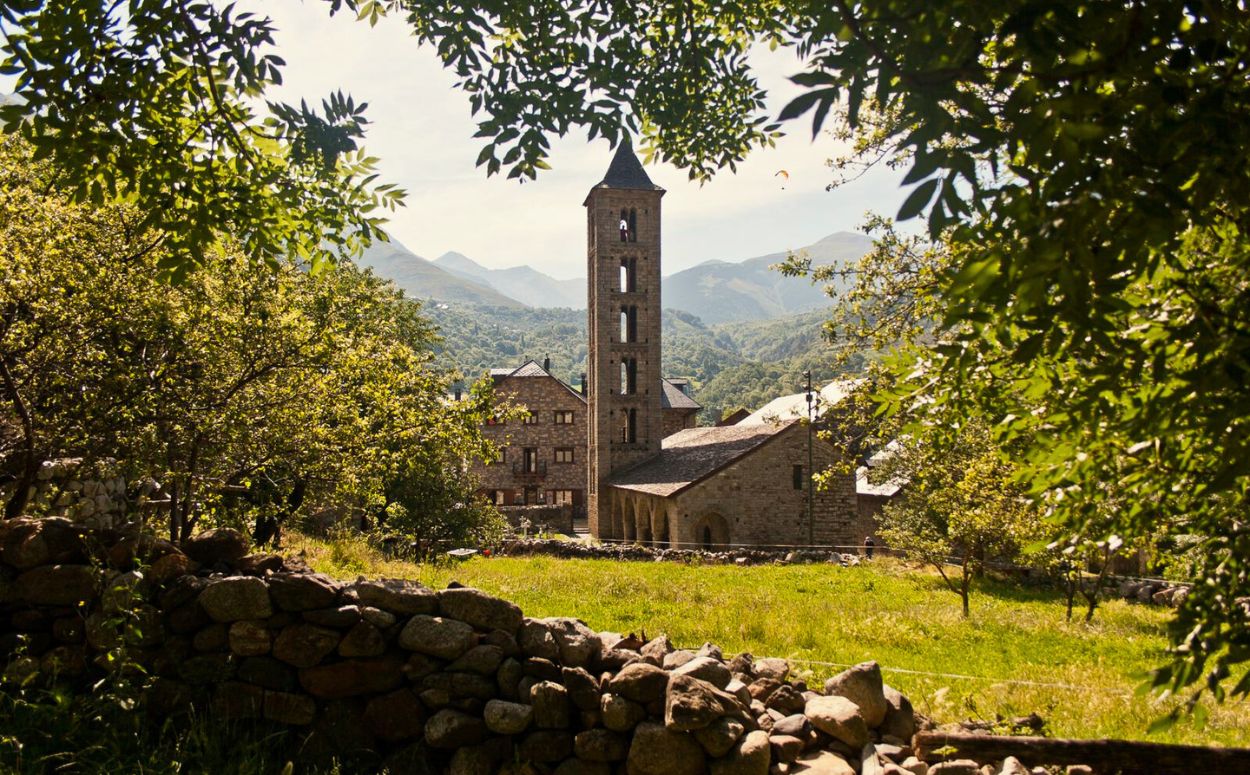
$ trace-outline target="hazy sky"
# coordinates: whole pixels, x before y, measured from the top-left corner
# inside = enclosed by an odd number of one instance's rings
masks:
[[[606,139],[588,143],[583,133],[554,141],[550,161],[553,169],[524,184],[498,176],[489,179],[474,163],[481,148],[467,98],[430,50],[418,47],[401,18],[385,19],[374,29],[349,14],[330,18],[322,1],[247,0],[238,4],[274,18],[278,53],[288,62],[277,96],[288,101],[318,100],[338,88],[369,104],[368,151],[381,159],[381,177],[408,190],[407,206],[394,215],[388,230],[414,252],[431,259],[454,249],[489,267],[500,268],[525,263],[560,278],[585,275],[585,217],[581,204],[589,188],[601,179],[612,157]],[[839,144],[824,133],[813,143],[808,123],[792,121],[776,148],[754,152],[734,175],[725,170],[704,187],[687,181],[686,173],[664,164],[646,167],[651,179],[668,190],[664,200],[664,262],[666,274],[709,259],[736,260],[807,245],[834,231],[854,230],[869,209],[893,215],[902,199],[898,185],[901,175],[882,168],[832,193],[824,190],[832,176],[824,161],[839,153]],[[762,52],[754,58],[775,115],[797,90],[784,77],[802,69],[790,55]],[[775,173],[787,170],[788,182]]]

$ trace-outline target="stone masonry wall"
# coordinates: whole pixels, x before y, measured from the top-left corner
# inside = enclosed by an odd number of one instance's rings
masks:
[[[741,654],[728,660],[711,644],[695,652],[676,648],[663,636],[645,643],[633,636],[595,632],[575,618],[527,619],[516,605],[470,588],[432,590],[412,581],[394,579],[335,581],[273,555],[247,554],[247,542],[231,530],[208,531],[179,547],[135,533],[86,529],[65,519],[20,519],[0,524],[0,661],[5,681],[41,680],[88,684],[104,669],[106,653],[122,653],[152,676],[142,704],[159,720],[199,706],[226,718],[263,719],[300,730],[302,755],[321,763],[333,757],[369,771],[385,765],[391,773],[525,773],[663,775],[765,775],[770,772],[847,774],[915,764],[908,772],[922,772],[925,765],[907,757],[916,719],[906,698],[883,684],[876,663],[864,663],[815,688],[790,679],[787,662]]]

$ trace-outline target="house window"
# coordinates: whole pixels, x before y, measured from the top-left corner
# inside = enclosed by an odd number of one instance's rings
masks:
[[[571,410],[556,410],[554,413],[554,423],[558,425],[570,425],[574,423],[574,412]]]
[[[554,451],[554,462],[559,463],[574,463],[574,447],[557,447]]]
[[[526,425],[531,425],[538,424],[538,417],[537,413],[530,411],[523,419],[523,423]]]
[[[792,468],[792,484],[794,490],[800,490],[804,489],[805,483],[804,470],[802,465],[794,465]]]
[[[555,505],[561,506],[573,504],[573,490],[553,490],[551,493],[551,502]]]
[[[623,358],[620,364],[621,385],[620,390],[620,395],[633,395],[636,391],[636,376],[637,372],[636,359],[632,358]]]
[[[620,430],[621,438],[621,443],[635,443],[636,439],[636,409],[628,409],[622,411],[622,422]]]
[[[523,448],[523,459],[524,463],[523,468],[523,473],[539,473],[538,454],[538,448]]]
[[[503,490],[497,490],[493,492],[493,501],[495,505],[500,506],[507,505],[507,492]]]
[[[637,218],[635,208],[630,208],[628,215],[628,226],[629,242],[637,242]]]
[[[506,448],[502,447],[498,447],[495,452],[494,458],[489,461],[492,464],[501,464],[505,462],[506,458]]]
[[[631,343],[637,341],[637,307],[633,305],[628,306],[622,306],[620,320],[621,324],[620,337],[620,341],[624,343]]]
[[[620,261],[620,292],[634,292],[637,290],[636,285],[636,258],[622,258]]]

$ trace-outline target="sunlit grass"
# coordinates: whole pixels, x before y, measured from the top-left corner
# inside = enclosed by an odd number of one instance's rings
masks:
[[[664,633],[680,646],[697,647],[708,640],[721,646],[727,654],[745,650],[759,656],[785,656],[819,680],[839,670],[840,666],[874,658],[882,665],[888,682],[909,696],[918,709],[942,721],[1041,713],[1049,734],[1063,737],[1145,739],[1174,742],[1250,745],[1250,704],[1243,702],[1213,708],[1205,728],[1186,720],[1167,732],[1147,736],[1146,727],[1173,705],[1134,692],[1148,670],[1164,661],[1164,626],[1170,611],[1113,600],[1102,604],[1092,624],[1065,621],[1062,601],[1055,591],[987,580],[973,594],[971,619],[962,619],[957,596],[945,590],[937,576],[887,561],[847,569],[827,565],[746,567],[548,558],[477,558],[450,565],[388,561],[359,538],[324,541],[294,535],[287,550],[304,554],[312,568],[340,578],[364,575],[412,578],[438,589],[453,580],[514,600],[528,616],[577,616],[596,629],[652,635]]]

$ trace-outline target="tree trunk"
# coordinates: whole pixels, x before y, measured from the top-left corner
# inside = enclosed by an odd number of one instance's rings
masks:
[[[962,614],[965,619],[970,618],[970,607],[969,603],[970,589],[970,585],[972,576],[969,557],[966,554],[963,561],[961,584],[960,591],[962,603]]]
[[[23,433],[22,449],[23,459],[15,490],[5,506],[4,519],[11,519],[20,516],[27,506],[36,480],[39,464],[36,454],[34,422],[28,406],[22,397],[10,370],[7,359],[0,359],[0,376],[3,380],[5,392],[19,417]]]

